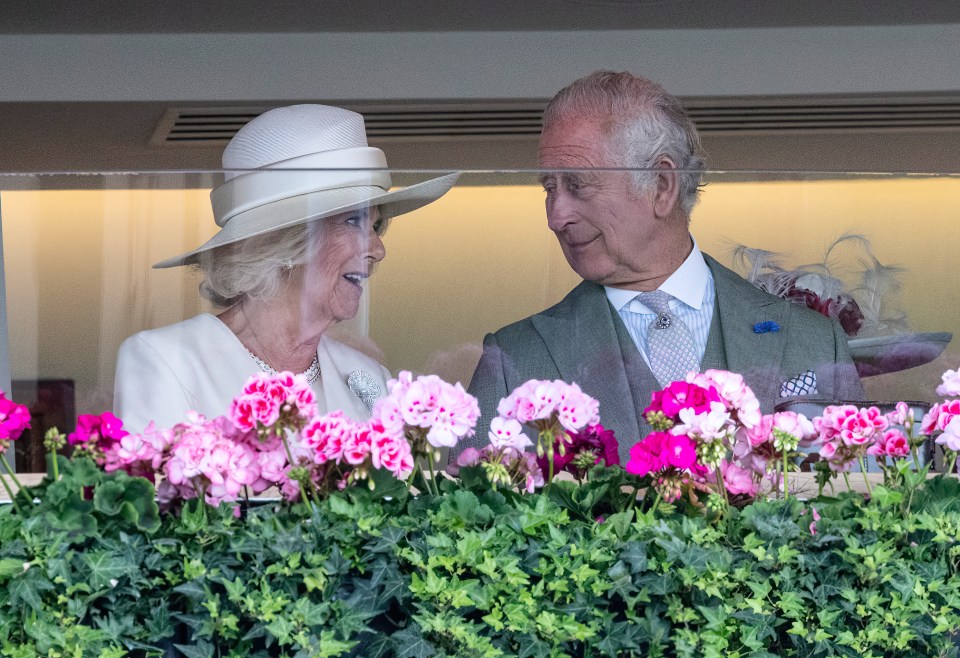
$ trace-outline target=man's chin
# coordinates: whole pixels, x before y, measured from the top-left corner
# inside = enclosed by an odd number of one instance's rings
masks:
[[[568,261],[571,267],[582,279],[601,285],[611,285],[605,282],[610,279],[610,273],[599,269],[595,267],[584,266]]]

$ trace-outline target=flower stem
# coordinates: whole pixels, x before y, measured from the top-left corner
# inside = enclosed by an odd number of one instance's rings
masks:
[[[7,493],[10,498],[11,502],[16,510],[22,515],[24,513],[20,507],[15,495],[7,481],[5,477],[0,473],[0,482],[3,486]],[[8,473],[10,472],[8,469]]]
[[[639,491],[639,484],[635,484],[633,490],[629,503],[624,511],[628,511],[633,509],[636,503],[637,499],[637,495]]]
[[[852,491],[852,487],[851,483],[849,479],[848,473],[844,470],[843,475],[848,491]]]
[[[950,457],[950,465],[944,472],[952,474],[954,473],[957,457],[957,453],[952,451],[951,450]]]
[[[868,479],[867,474],[866,464],[864,459],[861,455],[858,460],[866,487],[868,495],[872,496],[872,488]]]
[[[302,500],[308,507],[312,513],[314,509],[312,501],[308,498],[306,490],[302,481],[297,480]],[[295,466],[293,457],[287,441],[285,433],[280,435],[281,440],[284,446],[291,469]]]
[[[433,494],[439,497],[440,494],[433,465],[434,459],[432,451],[428,451],[427,458],[428,467],[430,476],[430,486]]]
[[[413,486],[413,483],[417,473],[420,469],[419,464],[415,458],[413,461],[413,469],[408,477],[407,482],[408,491],[412,490]]]
[[[0,463],[6,470],[12,481],[17,485],[18,489],[23,489],[22,485],[17,479],[14,471],[7,460],[5,454],[0,450]]]
[[[788,452],[785,448],[783,451],[783,495],[784,499],[789,498],[788,475],[789,467],[788,456]]]
[[[662,498],[661,491],[657,489],[657,494],[653,505],[650,511],[651,515],[656,512],[658,508]]]

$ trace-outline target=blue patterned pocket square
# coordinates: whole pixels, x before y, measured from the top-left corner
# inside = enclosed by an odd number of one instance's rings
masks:
[[[809,395],[814,395],[818,393],[816,377],[815,372],[808,370],[782,383],[780,389],[780,397],[784,398],[791,397]]]

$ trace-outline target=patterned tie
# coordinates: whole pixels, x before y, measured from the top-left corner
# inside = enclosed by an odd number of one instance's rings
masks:
[[[657,317],[650,324],[647,337],[648,355],[651,370],[660,385],[665,386],[674,381],[683,380],[690,371],[699,371],[699,356],[691,334],[686,324],[670,310],[668,302],[671,298],[670,294],[660,291],[639,293],[636,299],[656,313]]]

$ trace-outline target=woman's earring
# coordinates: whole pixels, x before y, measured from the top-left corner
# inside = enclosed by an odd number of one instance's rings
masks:
[[[292,260],[288,259],[285,264],[284,266],[286,270],[290,270],[294,267],[293,266]]]

